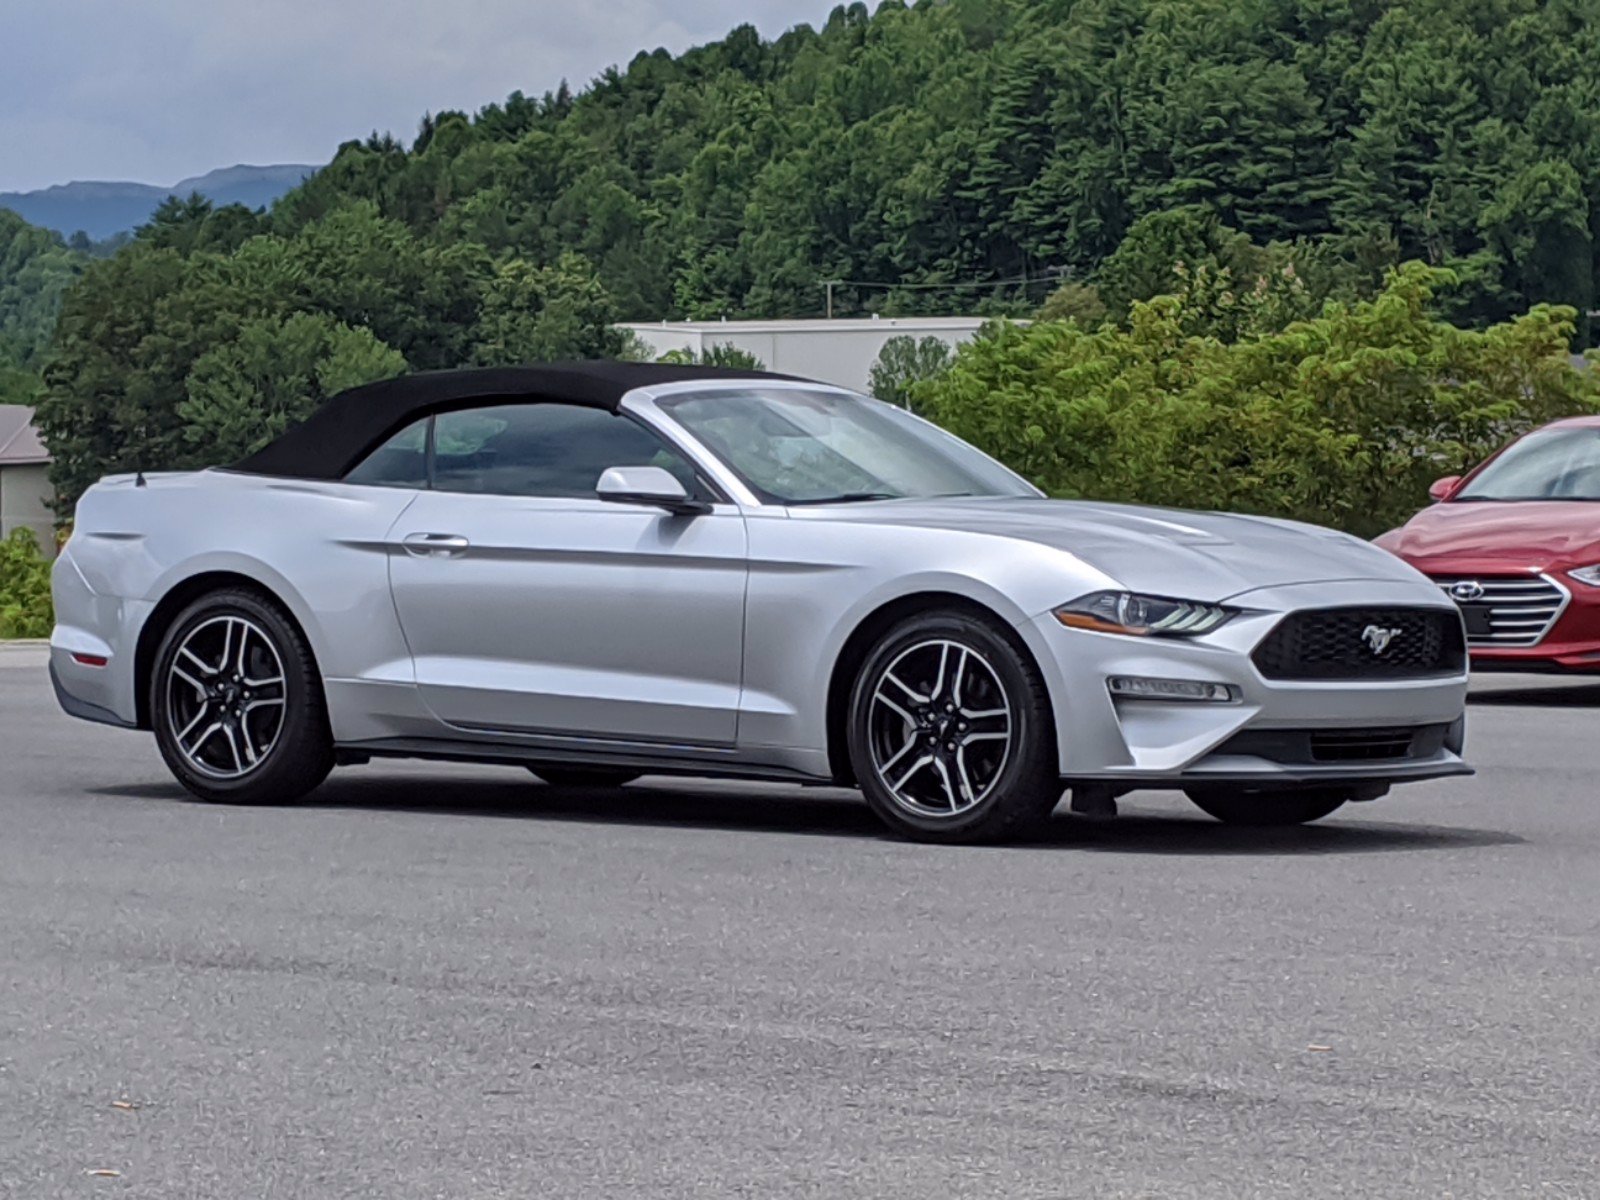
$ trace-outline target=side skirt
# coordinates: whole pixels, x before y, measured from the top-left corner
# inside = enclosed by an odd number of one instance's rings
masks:
[[[736,778],[828,786],[835,781],[788,768],[739,761],[732,752],[711,750],[703,747],[645,746],[634,744],[588,743],[511,744],[448,739],[404,737],[342,743],[335,750],[341,763],[361,762],[373,757],[493,764],[560,764],[581,767],[627,768],[650,774]]]

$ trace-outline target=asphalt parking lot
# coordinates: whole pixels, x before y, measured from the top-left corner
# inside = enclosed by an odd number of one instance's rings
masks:
[[[1478,776],[1415,786],[1305,829],[1248,832],[1216,825],[1177,797],[1134,795],[1116,822],[1090,825],[1062,813],[1041,845],[940,849],[890,841],[849,792],[662,780],[599,793],[541,787],[516,769],[394,765],[345,770],[300,809],[234,810],[191,803],[168,777],[148,737],[76,723],[56,712],[36,649],[0,648],[0,1195],[7,1197],[506,1197],[1597,1196],[1600,1178],[1600,687],[1494,677],[1475,689],[1469,750]]]

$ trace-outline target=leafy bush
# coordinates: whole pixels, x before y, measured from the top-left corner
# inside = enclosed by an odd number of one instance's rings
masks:
[[[1127,327],[1086,331],[1071,322],[998,327],[960,352],[949,374],[915,388],[918,401],[941,424],[1003,460],[1053,495],[1237,510],[1302,519],[1371,536],[1402,521],[1424,502],[1429,481],[1473,464],[1512,436],[1559,416],[1600,410],[1600,372],[1574,370],[1567,352],[1575,313],[1545,305],[1481,332],[1460,330],[1429,315],[1434,291],[1452,281],[1449,273],[1410,263],[1391,274],[1374,300],[1346,305],[1330,302],[1317,317],[1229,342],[1192,332],[1195,297],[1185,293],[1133,304]],[[1206,291],[1205,304],[1248,304],[1251,300]]]
[[[48,637],[54,622],[50,590],[50,563],[43,555],[32,532],[25,528],[18,528],[0,542],[0,639]]]

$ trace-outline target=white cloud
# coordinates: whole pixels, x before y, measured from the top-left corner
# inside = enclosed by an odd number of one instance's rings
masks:
[[[662,45],[674,51],[720,37],[737,24],[752,22],[769,38],[801,20],[820,25],[837,0],[614,0],[604,5],[578,0],[149,0],[49,0],[7,14],[0,50],[0,191],[25,190],[71,179],[134,179],[163,185],[234,162],[321,162],[342,142],[380,129],[409,139],[424,111],[473,110],[517,90],[538,95],[566,78],[576,89],[605,68]]]

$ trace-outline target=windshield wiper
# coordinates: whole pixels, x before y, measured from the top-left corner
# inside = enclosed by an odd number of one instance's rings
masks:
[[[899,499],[904,497],[893,494],[881,492],[854,492],[825,497],[790,500],[785,503],[791,506],[816,505],[865,501]]]

